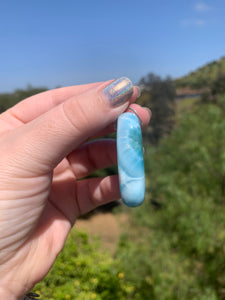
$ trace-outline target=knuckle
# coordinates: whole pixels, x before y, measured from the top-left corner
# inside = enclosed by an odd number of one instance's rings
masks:
[[[87,129],[89,124],[88,123],[88,117],[86,112],[83,106],[80,102],[81,101],[76,101],[72,100],[74,101],[68,101],[63,103],[62,106],[63,112],[67,122],[71,125],[72,125],[73,129],[74,129],[80,133]]]

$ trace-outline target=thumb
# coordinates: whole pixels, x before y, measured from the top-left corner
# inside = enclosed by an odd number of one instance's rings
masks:
[[[19,144],[17,150],[21,149],[22,156],[20,156],[20,160],[24,158],[24,163],[27,164],[27,159],[29,156],[29,161],[34,164],[35,172],[47,172],[51,170],[68,154],[84,141],[114,121],[128,106],[130,102],[135,96],[133,85],[129,79],[123,77],[109,83],[105,83],[99,87],[93,89],[69,99],[27,124],[18,128],[17,133]],[[32,166],[29,163],[29,168]]]

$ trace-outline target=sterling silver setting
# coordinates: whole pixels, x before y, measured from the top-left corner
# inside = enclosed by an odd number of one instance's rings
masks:
[[[143,124],[142,120],[135,109],[131,107],[128,107],[127,111],[128,110],[129,110],[134,113],[137,117],[139,121],[142,128],[143,128]]]

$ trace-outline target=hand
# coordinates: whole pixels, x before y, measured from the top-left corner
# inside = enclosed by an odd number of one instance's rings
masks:
[[[112,81],[58,89],[42,93],[24,100],[0,115],[0,251],[0,299],[20,299],[38,282],[46,275],[63,247],[67,236],[77,217],[93,209],[99,205],[118,199],[120,196],[117,176],[109,176],[104,178],[82,179],[97,169],[116,164],[116,148],[114,140],[107,140],[87,141],[94,137],[108,134],[113,131],[113,123],[120,114],[137,98],[138,90],[128,79],[123,78],[116,81]],[[150,118],[149,111],[137,105],[132,104],[146,125]]]

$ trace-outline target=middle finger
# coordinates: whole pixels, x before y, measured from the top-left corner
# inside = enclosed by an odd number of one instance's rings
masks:
[[[84,144],[68,155],[68,160],[76,178],[80,179],[85,177],[97,170],[100,169],[112,166],[117,164],[116,141],[113,139],[102,139],[93,141]]]

